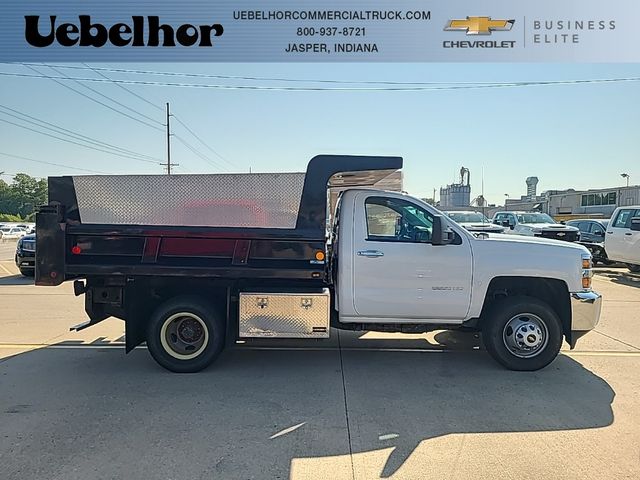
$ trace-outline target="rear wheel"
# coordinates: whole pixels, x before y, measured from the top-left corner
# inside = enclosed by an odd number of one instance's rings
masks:
[[[179,373],[191,373],[199,371],[210,365],[217,357],[223,349],[225,334],[225,324],[224,319],[213,306],[198,297],[190,296],[181,296],[168,301],[161,305],[152,315],[147,330],[147,346],[154,359],[165,368],[171,371]]]
[[[628,269],[633,273],[640,273],[640,265],[628,264],[627,265]]]
[[[483,322],[483,341],[487,350],[492,357],[508,369],[523,371],[533,371],[543,368],[556,358],[562,344],[563,337],[560,319],[551,307],[540,300],[530,297],[509,297],[499,301],[491,308]]]

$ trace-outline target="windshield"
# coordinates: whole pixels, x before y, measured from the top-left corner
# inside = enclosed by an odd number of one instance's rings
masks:
[[[489,223],[488,218],[479,212],[451,212],[447,215],[456,222],[459,223],[469,223],[476,222],[485,223]]]
[[[543,213],[529,213],[525,214],[517,214],[518,222],[527,224],[544,223],[549,223],[556,224],[555,220],[548,215]]]
[[[1,228],[0,231],[5,232],[9,232],[12,230],[9,228]]]

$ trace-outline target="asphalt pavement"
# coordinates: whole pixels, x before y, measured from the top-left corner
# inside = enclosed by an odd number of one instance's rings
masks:
[[[70,284],[52,288],[36,287],[15,272],[12,249],[0,243],[0,479],[263,479],[280,478],[303,479],[494,479],[636,479],[640,476],[640,279],[621,268],[599,269],[593,284],[605,296],[603,315],[597,329],[580,340],[577,350],[565,350],[549,367],[537,372],[513,372],[502,369],[482,349],[480,337],[471,333],[434,332],[429,334],[409,335],[333,331],[329,340],[246,343],[227,350],[213,366],[199,374],[172,374],[155,365],[144,346],[125,356],[122,322],[111,319],[77,334],[67,329],[85,320],[82,298],[74,298]]]

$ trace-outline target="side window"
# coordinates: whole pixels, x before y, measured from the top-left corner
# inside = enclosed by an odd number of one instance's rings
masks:
[[[576,226],[579,230],[584,233],[589,233],[590,231],[590,226],[591,226],[590,222],[578,222],[577,225],[574,224],[573,226]]]
[[[509,222],[510,225],[516,225],[516,216],[513,214],[509,214],[507,218]]]
[[[430,241],[433,229],[433,216],[421,208],[405,200],[381,197],[368,197],[365,202],[367,229],[367,240],[374,241],[390,241],[403,242],[426,243]]]
[[[599,224],[595,222],[591,223],[591,228],[590,233],[597,235],[604,236],[604,228]]]
[[[392,240],[396,237],[401,218],[401,214],[394,210],[388,206],[373,203],[373,199],[367,199],[366,203],[367,229],[367,234],[369,238],[374,237],[387,237]]]
[[[628,209],[622,209],[618,214],[614,222],[613,227],[620,228],[627,228],[627,223],[630,223],[630,219],[634,210]]]

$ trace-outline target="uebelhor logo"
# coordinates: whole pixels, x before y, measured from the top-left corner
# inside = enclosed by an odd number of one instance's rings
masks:
[[[189,24],[184,24],[175,28],[171,25],[161,24],[158,16],[131,16],[132,24],[118,23],[108,27],[100,23],[92,23],[89,15],[78,15],[79,26],[73,23],[62,23],[56,27],[56,15],[49,16],[50,25],[46,27],[48,32],[41,34],[39,27],[39,15],[26,15],[25,20],[25,39],[32,46],[41,48],[50,46],[56,41],[64,47],[70,47],[76,45],[83,47],[102,47],[108,42],[117,47],[124,47],[130,45],[134,47],[176,47],[176,42],[182,46],[213,47],[212,36],[217,37],[222,35],[224,31],[222,25],[218,24],[196,26]],[[160,35],[162,31],[162,43],[160,43]]]

